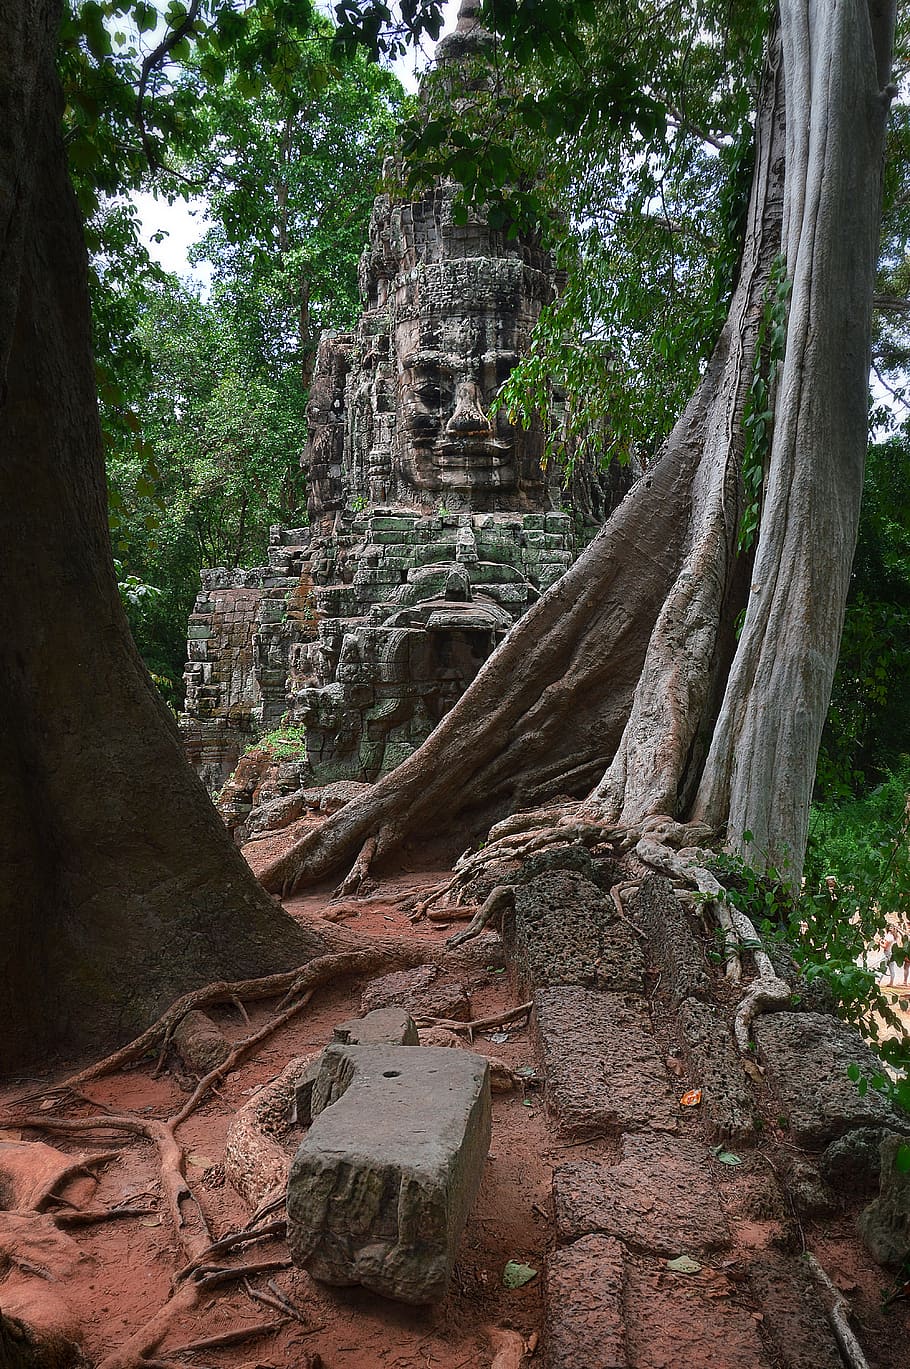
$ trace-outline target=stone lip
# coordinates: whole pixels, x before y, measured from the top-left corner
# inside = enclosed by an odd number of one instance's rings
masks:
[[[445,1295],[463,1229],[478,1189],[491,1137],[490,1073],[485,1058],[463,1051],[417,1046],[328,1046],[321,1066],[333,1101],[316,1119],[292,1163],[288,1189],[288,1243],[293,1261],[319,1280],[336,1285],[359,1285],[412,1305],[438,1301]]]
[[[787,1116],[790,1131],[798,1146],[819,1149],[850,1130],[877,1125],[903,1129],[901,1120],[882,1094],[870,1087],[862,1095],[847,1073],[850,1066],[856,1064],[867,1081],[883,1072],[881,1062],[856,1028],[827,1014],[780,1012],[757,1017],[753,1030],[760,1060],[765,1066],[767,1080]]]

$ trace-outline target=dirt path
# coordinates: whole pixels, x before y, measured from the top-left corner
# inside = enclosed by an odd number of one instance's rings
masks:
[[[464,1235],[451,1291],[442,1306],[422,1311],[397,1305],[363,1291],[326,1288],[294,1268],[250,1275],[250,1290],[290,1301],[299,1318],[285,1320],[234,1280],[206,1294],[173,1321],[151,1359],[156,1363],[280,1369],[287,1365],[348,1369],[518,1369],[519,1364],[580,1369],[835,1369],[843,1363],[802,1252],[810,1248],[848,1301],[869,1363],[882,1369],[907,1369],[910,1326],[906,1301],[881,1309],[891,1276],[871,1262],[855,1235],[856,1194],[841,1192],[829,1210],[812,1212],[809,1197],[795,1204],[791,1179],[801,1156],[761,1081],[762,1126],[754,1142],[717,1148],[705,1105],[684,1106],[679,1099],[706,1082],[686,1071],[666,979],[656,965],[643,964],[638,993],[623,979],[601,981],[580,1018],[577,999],[558,989],[544,990],[533,1022],[477,1034],[472,1048],[546,1082],[547,1111],[537,1079],[494,1097],[493,1144],[479,1197]],[[162,1200],[155,1149],[143,1140],[97,1132],[90,1139],[42,1137],[70,1154],[117,1150],[116,1157],[57,1191],[75,1205],[147,1207],[144,1214],[68,1230],[73,1247],[61,1251],[47,1219],[0,1269],[0,1307],[39,1323],[67,1316],[81,1329],[86,1355],[96,1364],[128,1342],[171,1297],[173,1275],[183,1260]],[[347,981],[319,990],[309,1007],[238,1067],[178,1131],[187,1155],[187,1178],[216,1240],[244,1227],[251,1214],[224,1178],[223,1148],[231,1117],[295,1055],[312,1055],[331,1039],[334,1026],[360,1013],[363,984]],[[86,1084],[83,1099],[35,1101],[46,1116],[97,1116],[101,1109],[164,1117],[177,1111],[195,1083],[172,1062],[157,1079],[147,1065]],[[410,923],[401,899],[429,890],[441,875],[424,871],[390,876],[369,897],[333,906],[331,916],[367,936],[401,935],[434,946],[452,932],[443,923]],[[462,977],[473,1019],[501,1013],[518,1002],[501,959],[480,957]],[[224,1256],[227,1265],[286,1259],[284,1239],[276,1235]],[[181,1346],[265,1323],[276,1324],[249,1341],[176,1356]],[[326,911],[327,891],[289,902],[292,915],[313,920]],[[231,1040],[251,1030],[234,1007],[211,1012]],[[35,1139],[5,1106],[0,1146]],[[526,1287],[505,1289],[502,1271],[510,1260],[538,1271]],[[253,1028],[268,1018],[270,1006],[251,1004],[248,1011]]]

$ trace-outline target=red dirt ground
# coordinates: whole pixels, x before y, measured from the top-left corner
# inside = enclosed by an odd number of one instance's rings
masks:
[[[545,1251],[553,1245],[550,1191],[553,1166],[585,1156],[585,1148],[559,1141],[548,1127],[538,1091],[495,1095],[491,1159],[461,1246],[451,1291],[441,1307],[423,1310],[400,1306],[361,1290],[325,1288],[292,1268],[270,1277],[302,1315],[246,1343],[177,1357],[174,1350],[200,1339],[264,1322],[281,1322],[278,1315],[255,1301],[237,1283],[203,1296],[198,1307],[176,1318],[151,1362],[250,1369],[322,1366],[330,1369],[519,1369],[513,1349],[526,1346],[525,1363],[532,1366],[543,1323],[541,1276],[516,1292],[502,1287],[505,1262],[516,1259],[542,1272]],[[31,1258],[26,1270],[4,1263],[0,1238],[0,1307],[40,1322],[42,1309],[60,1321],[62,1300],[82,1334],[86,1355],[97,1364],[143,1327],[170,1296],[173,1274],[184,1262],[160,1195],[155,1149],[143,1141],[100,1133],[83,1143],[46,1135],[40,1138],[67,1152],[119,1151],[94,1180],[78,1179],[61,1192],[74,1203],[110,1206],[129,1200],[152,1209],[148,1214],[71,1230],[79,1257],[70,1271],[57,1252]],[[276,1076],[291,1056],[314,1053],[331,1039],[333,1026],[359,1013],[362,984],[346,981],[318,991],[309,1007],[257,1049],[179,1129],[190,1185],[201,1203],[215,1239],[243,1228],[251,1214],[224,1179],[221,1163],[225,1135],[233,1114],[260,1086]],[[869,1264],[846,1218],[809,1231],[812,1246],[837,1284],[850,1292],[867,1347],[873,1347],[879,1369],[905,1369],[910,1359],[910,1317],[904,1302],[883,1313],[879,1304],[889,1276]],[[47,1115],[92,1116],[100,1107],[162,1117],[177,1111],[194,1083],[171,1070],[154,1079],[149,1063],[84,1085],[85,1103],[45,1099]],[[436,884],[438,871],[392,875],[365,900],[346,900],[346,925],[366,934],[412,936],[418,941],[440,941],[451,931],[440,924],[410,924],[398,900]],[[515,1004],[506,975],[480,967],[468,987],[474,1019],[504,1011]],[[537,1065],[526,1025],[499,1043],[478,1035],[473,1049],[498,1057],[513,1068]],[[11,1099],[26,1092],[41,1094],[42,1082],[0,1093],[0,1141],[39,1139],[16,1125]],[[225,1257],[225,1264],[287,1258],[283,1239],[273,1237]],[[330,896],[328,890],[292,900],[287,906],[293,915],[311,920],[324,912]],[[227,1007],[211,1011],[231,1039],[250,1031],[236,1010]],[[253,1028],[267,1020],[275,1005],[252,1004],[249,1011]],[[251,1287],[264,1291],[269,1276],[251,1277]],[[728,1269],[746,1249],[725,1254]],[[658,1332],[672,1347],[673,1325]]]

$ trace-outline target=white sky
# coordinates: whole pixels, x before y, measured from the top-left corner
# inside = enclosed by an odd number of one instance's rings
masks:
[[[206,226],[202,200],[179,201],[169,205],[163,197],[157,198],[151,192],[143,192],[132,197],[141,218],[141,237],[151,256],[167,270],[183,278],[195,281],[205,290],[211,282],[211,271],[206,262],[192,267],[187,260],[188,249],[204,234]],[[432,53],[432,44],[426,42],[423,51],[415,50],[396,62],[393,68],[406,89],[413,92],[417,87],[417,79]],[[446,0],[443,34],[454,28],[460,0]],[[151,240],[158,233],[165,234],[159,243]]]

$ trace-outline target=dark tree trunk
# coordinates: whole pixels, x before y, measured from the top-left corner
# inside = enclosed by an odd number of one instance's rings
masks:
[[[25,0],[0,7],[0,629],[0,845],[2,944],[0,951],[0,1068],[4,1073],[122,1040],[145,1024],[177,994],[211,980],[263,974],[305,961],[322,948],[264,895],[226,835],[198,779],[183,759],[175,726],[135,650],[118,596],[108,536],[106,492],[93,372],[85,252],[76,204],[69,185],[61,136],[61,101],[53,64],[60,0]]]

